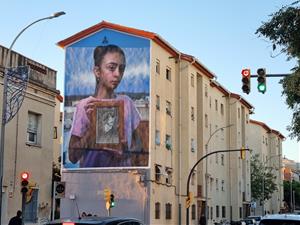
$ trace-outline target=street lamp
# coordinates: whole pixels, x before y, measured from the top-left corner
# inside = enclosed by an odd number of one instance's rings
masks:
[[[208,221],[208,164],[207,159],[206,157],[205,164],[206,162],[205,175],[205,216],[206,224],[209,224],[207,223]],[[225,130],[223,129],[228,128],[234,125],[232,124],[216,129],[213,133],[211,133],[209,138],[205,145],[205,150],[207,155],[208,153],[208,146],[211,139],[215,134],[221,130]]]
[[[2,224],[2,186],[3,181],[4,153],[5,124],[7,123],[6,119],[7,105],[7,73],[8,69],[11,65],[10,58],[12,48],[17,40],[23,32],[36,23],[40,22],[41,21],[55,18],[61,16],[65,14],[65,12],[61,11],[62,12],[57,12],[47,17],[41,18],[31,23],[21,30],[18,34],[14,39],[10,46],[5,59],[4,76],[3,81],[4,79],[3,86],[3,94],[2,115],[1,126],[0,147],[0,223]]]

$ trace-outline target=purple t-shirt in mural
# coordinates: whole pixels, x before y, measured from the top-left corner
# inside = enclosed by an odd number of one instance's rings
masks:
[[[130,148],[132,140],[132,135],[133,131],[137,128],[139,124],[141,119],[139,113],[136,108],[132,100],[128,96],[124,95],[117,95],[116,100],[122,100],[124,103],[124,128],[125,140],[127,140],[127,151],[120,155],[111,151],[104,150],[100,150],[86,149],[82,158],[80,161],[80,168],[89,167],[115,167],[132,166],[130,160]],[[90,97],[80,100],[76,106],[76,110],[74,114],[72,127],[71,134],[79,137],[83,137],[90,125],[90,122],[86,114],[84,107],[88,101],[95,98],[91,96]],[[107,101],[111,101],[114,99],[107,99]],[[106,99],[102,99],[101,101],[106,101]]]

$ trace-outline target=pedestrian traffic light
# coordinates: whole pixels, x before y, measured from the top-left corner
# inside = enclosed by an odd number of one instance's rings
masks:
[[[251,76],[250,69],[244,69],[241,71],[242,77],[242,89],[244,93],[249,94],[251,89]]]
[[[266,91],[266,69],[262,68],[259,68],[257,71],[258,79],[257,77],[258,84],[257,89],[258,87],[258,91],[264,94]]]
[[[242,147],[240,151],[240,157],[243,161],[244,160],[246,159],[246,151],[245,147]]]
[[[113,208],[115,205],[114,195],[112,193],[110,196],[110,208]]]
[[[186,198],[186,208],[189,208],[191,203],[191,200],[189,196]]]
[[[22,172],[21,175],[21,191],[22,193],[26,193],[28,192],[28,188],[29,180],[28,182],[29,177],[29,173],[27,172]]]

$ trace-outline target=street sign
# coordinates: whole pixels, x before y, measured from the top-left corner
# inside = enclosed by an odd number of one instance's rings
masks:
[[[60,199],[65,197],[65,182],[55,182],[55,197],[56,199]]]

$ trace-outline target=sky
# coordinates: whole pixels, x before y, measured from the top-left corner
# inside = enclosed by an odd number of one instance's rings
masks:
[[[250,118],[263,122],[273,129],[280,131],[287,138],[283,143],[283,155],[287,158],[300,162],[300,144],[295,140],[289,138],[289,133],[286,129],[292,119],[292,114],[285,103],[285,98],[281,95],[282,87],[278,83],[281,78],[267,78],[267,90],[265,94],[258,93],[256,86],[257,82],[253,77],[251,81],[251,91],[249,96],[241,92],[241,70],[248,67],[254,75],[258,68],[266,68],[267,74],[283,74],[290,73],[290,69],[295,65],[295,61],[287,61],[285,55],[280,55],[272,58],[272,45],[268,40],[258,36],[255,32],[262,24],[270,19],[270,14],[293,1],[287,0],[271,0],[263,1],[259,0],[243,1],[239,0],[215,1],[188,0],[184,1],[174,0],[153,0],[149,1],[133,0],[105,1],[97,0],[81,1],[59,0],[61,1],[45,0],[41,1],[35,0],[18,1],[14,0],[1,0],[0,28],[1,26],[0,44],[9,47],[14,39],[20,31],[35,20],[49,16],[54,12],[65,11],[66,15],[50,20],[41,21],[28,29],[21,35],[13,46],[14,50],[57,71],[57,88],[64,94],[64,65],[65,51],[56,45],[56,43],[80,31],[99,23],[103,20],[126,26],[149,31],[156,33],[174,47],[180,51],[194,56],[206,67],[217,76],[217,81],[231,92],[241,95],[255,107],[255,114]]]

